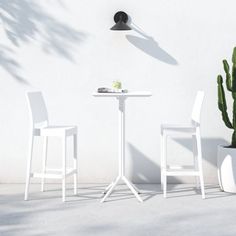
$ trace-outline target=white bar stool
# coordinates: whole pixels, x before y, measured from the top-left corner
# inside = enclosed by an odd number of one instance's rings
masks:
[[[198,187],[198,180],[200,180],[201,191],[203,200],[205,198],[204,181],[203,177],[202,160],[201,140],[200,131],[200,118],[202,105],[204,97],[204,91],[198,91],[192,111],[191,124],[186,126],[180,125],[171,125],[165,124],[161,125],[161,183],[163,191],[164,197],[166,197],[167,191],[167,176],[196,176],[197,185]],[[185,133],[191,135],[194,143],[193,147],[194,163],[193,169],[186,169],[182,167],[174,167],[168,166],[167,161],[166,151],[167,145],[167,137],[177,133]]]
[[[62,179],[62,201],[65,201],[65,191],[66,177],[73,175],[74,177],[74,194],[77,194],[78,163],[77,158],[77,126],[53,126],[49,125],[48,119],[48,115],[45,103],[41,92],[27,92],[27,98],[31,115],[31,124],[29,148],[29,155],[28,160],[26,181],[25,192],[25,200],[28,200],[30,178],[41,178],[41,191],[44,191],[44,178],[55,179]],[[54,169],[46,168],[47,158],[48,137],[60,137],[62,141],[62,169]],[[43,159],[42,172],[38,173],[36,172],[32,173],[31,170],[33,154],[34,138],[36,136],[42,136],[44,139],[43,155]],[[73,168],[67,168],[66,163],[67,137],[73,136],[74,155],[73,158]]]

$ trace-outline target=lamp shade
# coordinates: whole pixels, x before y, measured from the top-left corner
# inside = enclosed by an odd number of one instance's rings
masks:
[[[128,20],[128,15],[124,12],[121,11],[117,12],[114,16],[114,20],[116,24],[110,29],[113,30],[121,30],[119,31],[126,30],[131,30],[131,28],[126,24]]]

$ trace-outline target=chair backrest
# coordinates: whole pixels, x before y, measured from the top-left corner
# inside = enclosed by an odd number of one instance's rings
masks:
[[[44,126],[48,125],[48,115],[46,106],[44,101],[43,96],[41,92],[37,91],[38,92],[28,92],[27,94],[27,98],[31,115],[33,126]]]
[[[196,125],[200,125],[200,121],[201,111],[202,106],[204,97],[204,91],[198,91],[196,96],[195,99],[194,105],[193,107],[192,114],[191,118],[192,124]]]

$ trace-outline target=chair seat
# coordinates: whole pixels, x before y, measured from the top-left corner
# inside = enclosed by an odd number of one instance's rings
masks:
[[[161,130],[162,132],[167,131],[183,132],[192,133],[196,131],[196,126],[175,124],[162,124],[161,126]]]
[[[48,127],[36,128],[35,129],[35,135],[42,136],[68,136],[72,135],[77,134],[77,127],[75,126],[46,126]]]

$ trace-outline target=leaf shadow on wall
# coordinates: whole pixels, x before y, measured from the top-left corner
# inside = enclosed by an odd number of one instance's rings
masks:
[[[141,36],[136,36],[128,34],[126,37],[129,42],[137,48],[139,49],[148,55],[158,60],[171,65],[178,65],[178,64],[177,60],[164,50],[159,45],[154,39],[154,38],[148,35],[141,29],[136,25],[133,22],[131,25],[132,30],[133,30]]]
[[[26,80],[19,76],[21,65],[14,57],[14,47],[19,47],[23,44],[36,42],[39,47],[46,53],[62,57],[72,62],[75,62],[74,57],[76,46],[85,39],[85,33],[80,32],[59,20],[55,18],[44,10],[36,1],[26,0],[7,0],[9,1],[0,0],[0,9],[1,11],[0,16],[2,23],[3,29],[8,39],[12,45],[11,51],[4,45],[0,47],[1,52],[0,59],[0,66],[8,72],[15,79],[20,82],[26,82]]]
[[[20,77],[19,69],[20,71],[20,66],[18,62],[14,59],[14,51],[9,48],[2,45],[0,45],[0,66],[6,70],[9,74],[19,82],[26,84],[28,84],[28,83],[21,75]]]

